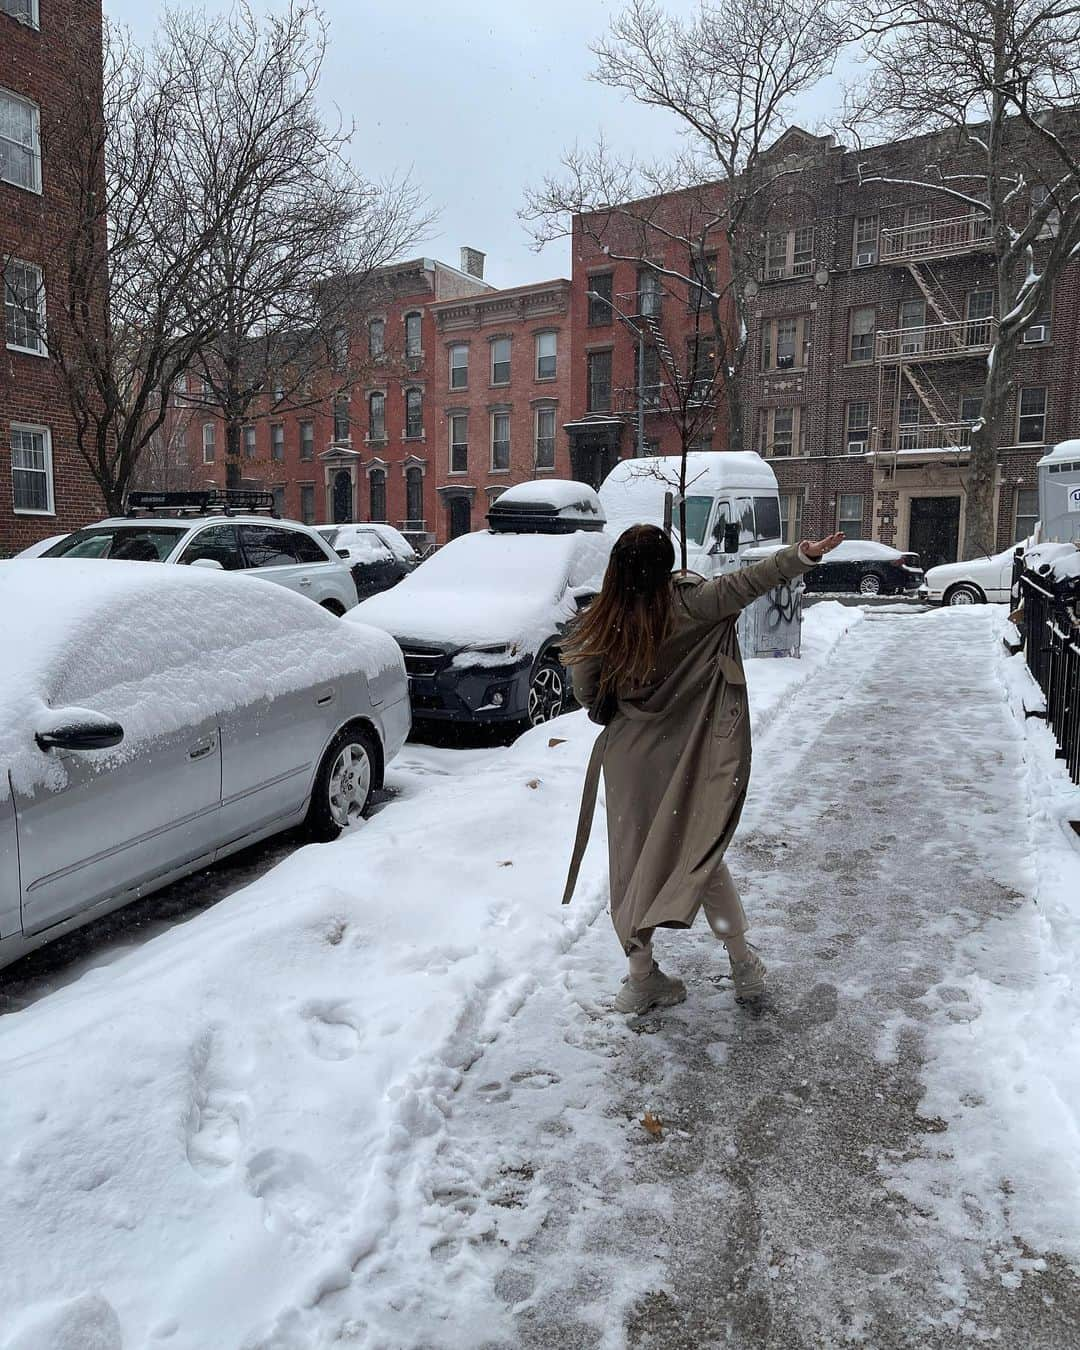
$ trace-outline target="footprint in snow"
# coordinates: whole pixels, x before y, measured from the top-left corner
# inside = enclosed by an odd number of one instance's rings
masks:
[[[344,1060],[356,1054],[362,1041],[361,1026],[358,1016],[345,1001],[320,1000],[307,1003],[299,1012],[306,1025],[306,1032],[309,1048],[320,1058],[330,1061]]]
[[[244,1184],[251,1195],[263,1202],[263,1224],[270,1232],[282,1229],[306,1229],[320,1223],[333,1203],[330,1187],[315,1163],[307,1155],[283,1149],[271,1147],[254,1154],[247,1162],[244,1175]]]
[[[188,1161],[194,1170],[208,1180],[220,1179],[235,1164],[242,1142],[243,1128],[248,1112],[248,1100],[245,1094],[230,1087],[217,1067],[215,1052],[215,1034],[211,1029],[193,1047],[191,1062],[191,1098],[184,1124],[185,1150]]]

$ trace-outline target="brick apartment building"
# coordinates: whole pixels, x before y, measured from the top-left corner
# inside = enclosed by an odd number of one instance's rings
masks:
[[[482,526],[489,502],[511,484],[545,476],[570,477],[570,463],[563,423],[571,414],[570,379],[569,280],[558,280],[439,302],[432,306],[436,346],[434,357],[434,470],[438,503],[434,531],[438,543]]]
[[[771,459],[779,480],[789,539],[840,530],[917,551],[926,565],[956,559],[963,544],[965,447],[978,407],[987,354],[996,327],[994,274],[985,219],[917,186],[860,182],[859,173],[918,178],[928,163],[944,163],[951,173],[963,168],[952,141],[928,136],[854,152],[793,127],[769,151],[790,172],[763,225],[761,268],[753,295],[748,401],[752,406],[754,447]],[[1024,333],[1000,446],[996,548],[1027,536],[1037,515],[1035,464],[1047,446],[1074,433],[1078,425],[1077,339],[1080,334],[1080,268],[1072,265],[1056,286],[1051,304]]]
[[[102,499],[75,445],[74,424],[65,395],[47,354],[43,316],[63,316],[64,302],[55,260],[62,258],[68,209],[49,162],[48,133],[60,117],[64,95],[74,86],[76,71],[100,70],[102,35],[101,0],[53,0],[39,12],[38,0],[0,0],[0,273],[3,279],[4,341],[0,354],[0,558],[38,539],[82,525],[102,513]]]

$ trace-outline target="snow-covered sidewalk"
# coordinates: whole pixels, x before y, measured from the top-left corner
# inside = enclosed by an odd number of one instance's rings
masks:
[[[568,912],[557,903],[593,731],[581,713],[525,737],[510,749],[466,754],[407,749],[387,776],[402,795],[372,821],[336,844],[302,849],[252,885],[185,924],[0,1022],[0,1346],[2,1350],[120,1350],[121,1346],[175,1346],[175,1350],[316,1347],[342,1338],[373,1346],[480,1343],[474,1334],[456,1337],[454,1306],[497,1341],[512,1332],[491,1307],[462,1305],[434,1274],[463,1250],[467,1265],[470,1204],[446,1204],[453,1103],[468,1071],[493,1045],[525,1004],[563,988],[579,965],[581,939],[605,908],[602,829],[597,830],[576,900]],[[863,616],[835,605],[816,606],[808,616],[803,661],[751,662],[748,676],[755,723],[760,731],[824,663],[846,630]],[[605,921],[598,925],[593,996],[610,991],[621,962]],[[597,1148],[623,1148],[624,1123],[607,1115],[602,1099],[594,1107]],[[542,1220],[517,1200],[506,1211],[521,1211],[498,1240],[508,1253]],[[550,1080],[523,1072],[519,1095]],[[461,1279],[466,1305],[480,1287]],[[628,1280],[624,1302],[642,1291]]]

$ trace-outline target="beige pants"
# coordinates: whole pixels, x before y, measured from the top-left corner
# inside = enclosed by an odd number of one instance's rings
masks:
[[[747,924],[738,890],[725,863],[721,863],[715,874],[716,886],[712,894],[703,902],[702,907],[709,925],[715,936],[722,941],[733,936],[739,936],[745,931]],[[651,971],[654,958],[651,937],[646,945],[631,952],[628,957],[630,976],[636,979],[644,979]]]

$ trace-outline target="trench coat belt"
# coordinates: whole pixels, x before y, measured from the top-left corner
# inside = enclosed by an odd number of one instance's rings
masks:
[[[595,741],[586,770],[578,821],[572,855],[562,901],[563,906],[570,903],[578,878],[581,865],[591,832],[592,821],[594,815],[604,751],[609,729],[605,727]]]

